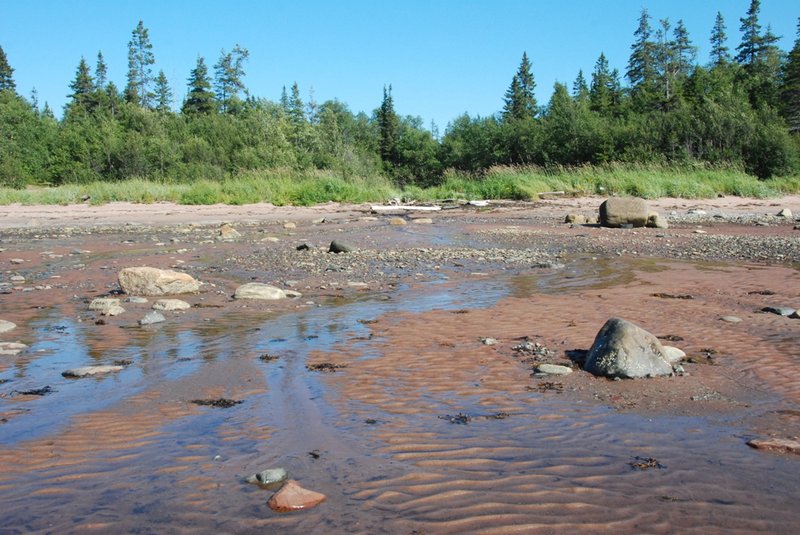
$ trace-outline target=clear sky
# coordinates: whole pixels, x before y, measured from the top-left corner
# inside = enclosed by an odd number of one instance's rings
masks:
[[[427,127],[433,119],[443,133],[447,123],[464,112],[485,117],[502,109],[504,94],[525,50],[531,59],[539,104],[547,103],[557,80],[571,85],[580,68],[588,79],[599,54],[604,51],[612,66],[624,74],[641,8],[648,8],[655,28],[659,19],[683,20],[704,64],[708,59],[708,40],[717,10],[725,17],[731,51],[740,43],[739,26],[751,0],[408,0],[391,2],[380,0],[260,0],[157,0],[0,0],[0,42],[13,69],[18,92],[27,97],[35,86],[42,106],[46,100],[59,116],[82,55],[94,69],[97,52],[101,49],[109,67],[109,78],[123,89],[127,67],[127,44],[140,18],[148,30],[156,59],[155,72],[162,68],[171,83],[178,107],[186,92],[186,80],[199,54],[205,57],[209,69],[219,58],[221,49],[231,50],[237,43],[251,51],[244,80],[252,95],[277,101],[283,88],[298,82],[304,101],[312,89],[317,102],[338,98],[353,110],[371,113],[381,102],[383,85],[392,84],[396,112],[421,117]],[[788,51],[795,41],[800,4],[797,0],[762,0],[760,23],[782,37],[779,46]]]

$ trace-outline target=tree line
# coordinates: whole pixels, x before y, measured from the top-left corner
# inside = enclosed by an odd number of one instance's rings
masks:
[[[303,102],[297,83],[283,90],[277,102],[251,95],[244,82],[249,52],[238,44],[221,54],[211,71],[201,55],[187,77],[187,92],[179,110],[174,109],[174,94],[163,71],[154,74],[155,59],[147,29],[140,20],[129,39],[127,83],[121,91],[111,80],[101,51],[92,68],[83,57],[79,61],[62,118],[58,120],[46,102],[41,108],[35,93],[29,98],[19,96],[7,56],[0,46],[0,185],[10,187],[142,178],[167,181],[222,180],[242,172],[263,169],[326,169],[346,177],[386,175],[400,185],[436,185],[448,168],[479,176],[494,165],[580,166],[617,162],[737,166],[760,178],[800,172],[800,20],[795,45],[788,53],[777,47],[778,37],[759,20],[760,0],[751,0],[747,13],[740,20],[740,43],[731,49],[723,16],[718,12],[710,33],[711,54],[706,64],[697,63],[697,52],[683,21],[653,20],[646,9],[641,10],[624,76],[601,52],[589,77],[579,71],[571,87],[557,82],[546,105],[536,102],[532,61],[525,52],[504,96],[503,110],[489,117],[463,115],[450,122],[442,136],[425,128],[420,118],[396,114],[391,86],[384,87],[380,106],[370,114],[353,112],[339,100]]]

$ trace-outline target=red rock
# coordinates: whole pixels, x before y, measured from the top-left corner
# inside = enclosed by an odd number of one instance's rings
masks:
[[[747,442],[748,445],[754,448],[782,452],[800,454],[800,442],[787,439],[754,439]]]
[[[288,512],[312,508],[326,500],[326,495],[303,488],[294,480],[288,480],[279,491],[274,494],[268,502],[269,507],[278,512]]]

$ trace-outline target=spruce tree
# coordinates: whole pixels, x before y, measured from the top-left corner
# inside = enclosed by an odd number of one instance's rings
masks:
[[[525,51],[522,57],[519,69],[512,79],[511,84],[505,95],[505,103],[503,111],[503,118],[507,121],[534,118],[537,111],[537,104],[534,93],[535,83],[531,68],[531,64]]]
[[[629,59],[626,75],[630,83],[632,96],[640,109],[645,110],[651,108],[657,97],[657,71],[656,67],[658,50],[657,44],[651,40],[652,30],[650,23],[650,16],[647,9],[642,9],[637,29],[634,33],[635,40],[631,47],[631,55]]]
[[[608,115],[611,110],[613,102],[613,97],[612,93],[613,83],[612,74],[609,69],[609,65],[604,53],[601,52],[594,69],[589,93],[590,105],[590,109],[604,115]]]
[[[188,80],[188,94],[182,108],[182,112],[189,115],[194,114],[209,114],[215,111],[216,105],[214,94],[211,89],[211,85],[208,74],[208,71],[203,56],[198,56],[195,68],[190,71],[190,76]]]
[[[674,59],[676,62],[677,73],[682,77],[688,76],[695,61],[697,53],[697,48],[691,42],[688,32],[682,19],[677,21],[673,34],[673,41]]]
[[[13,77],[13,73],[14,69],[10,66],[7,60],[7,56],[0,45],[0,91],[6,91],[16,92],[16,86]]]
[[[393,165],[397,163],[398,159],[398,155],[397,146],[399,134],[399,119],[394,109],[392,94],[391,95],[392,87],[390,84],[388,88],[384,85],[382,102],[377,114],[377,121],[380,135],[379,140],[379,154],[387,169],[391,169]]]
[[[300,125],[306,121],[304,106],[304,104],[300,96],[300,89],[296,81],[292,86],[291,91],[291,95],[289,99],[289,113],[290,121],[295,125]]]
[[[97,55],[97,58],[94,77],[96,89],[101,90],[105,89],[107,82],[107,66],[104,60],[103,54],[100,50]]]
[[[163,70],[160,70],[155,82],[155,109],[160,112],[165,113],[171,111],[173,96],[168,80]]]
[[[285,84],[282,88],[280,99],[279,101],[282,109],[288,116],[290,109],[289,99]]]
[[[726,27],[721,12],[717,12],[715,23],[711,33],[710,42],[712,47],[711,54],[712,66],[716,67],[720,67],[729,63],[731,58],[727,44],[727,40]]]
[[[90,111],[94,108],[97,102],[94,94],[95,88],[95,83],[90,73],[89,66],[83,57],[82,57],[76,70],[75,78],[69,86],[72,92],[69,96],[72,101],[68,106],[68,111],[71,113],[79,109]]]
[[[249,57],[249,53],[247,49],[242,48],[237,44],[232,51],[227,53],[222,49],[219,61],[214,65],[215,73],[215,82],[214,84],[220,110],[224,113],[236,111],[241,103],[239,94],[246,90],[242,79],[245,75],[244,68],[244,63]]]
[[[572,93],[577,102],[586,102],[589,98],[589,88],[582,69],[580,69],[576,78],[573,84]]]
[[[799,17],[797,28],[797,38],[784,66],[783,77],[783,84],[780,95],[782,115],[785,119],[790,132],[795,133],[800,132],[800,19]]]
[[[149,109],[154,95],[151,89],[154,79],[152,71],[152,66],[155,62],[152,46],[149,38],[148,31],[140,20],[137,26],[132,32],[132,37],[128,45],[128,64],[127,85],[125,91],[125,97],[127,101]]]
[[[742,33],[742,41],[737,48],[738,53],[735,60],[740,64],[748,66],[755,64],[759,56],[762,42],[761,27],[758,20],[760,8],[760,0],[751,0],[750,5],[745,17],[740,19],[741,24],[740,29]]]

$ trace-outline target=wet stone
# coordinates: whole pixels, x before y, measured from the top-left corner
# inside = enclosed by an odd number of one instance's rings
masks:
[[[0,342],[0,355],[12,356],[17,354],[21,352],[29,346],[21,343],[13,342]]]
[[[283,486],[268,502],[269,507],[277,512],[292,512],[315,507],[326,500],[326,495],[303,488],[294,480],[288,480]]]
[[[771,438],[767,439],[754,439],[747,442],[750,447],[757,449],[787,453],[800,454],[800,442],[795,440],[775,438]]]
[[[152,307],[154,310],[167,311],[185,310],[191,308],[191,305],[187,302],[177,299],[159,299],[154,303]]]
[[[0,333],[3,333],[8,332],[16,328],[17,327],[15,323],[5,320],[0,320]]]
[[[535,370],[538,373],[550,375],[566,375],[571,373],[574,371],[569,367],[560,365],[550,364],[542,364],[537,366]]]
[[[230,408],[242,403],[244,402],[240,400],[235,400],[224,398],[217,398],[215,399],[199,399],[191,400],[191,403],[202,406],[208,406],[218,408]]]
[[[154,311],[149,311],[144,317],[139,320],[139,324],[143,326],[163,322],[167,320],[160,312]]]
[[[238,287],[235,291],[234,296],[235,299],[249,299],[272,300],[277,300],[287,298],[287,293],[283,290],[274,286],[260,283],[248,283]]]
[[[255,484],[263,488],[268,488],[273,487],[277,484],[281,483],[287,479],[288,475],[286,470],[282,468],[276,468],[274,469],[268,469],[249,476],[244,480],[248,483]]]
[[[123,370],[126,366],[118,365],[101,365],[97,366],[88,366],[76,368],[64,371],[61,375],[67,378],[81,378],[90,376],[103,375]]]
[[[789,307],[779,306],[768,306],[761,309],[764,313],[765,312],[776,314],[782,316],[791,316],[797,312],[795,309]]]

